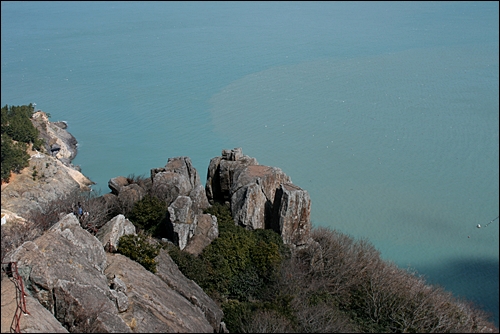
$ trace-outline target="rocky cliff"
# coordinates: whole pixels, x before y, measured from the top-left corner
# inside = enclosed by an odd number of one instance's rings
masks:
[[[50,122],[46,114],[42,110],[33,114],[32,121],[34,125],[39,131],[45,142],[45,149],[41,152],[30,151],[29,166],[25,168],[18,174],[13,174],[9,183],[2,183],[1,190],[1,203],[2,215],[6,221],[25,218],[31,212],[35,210],[42,210],[45,204],[77,189],[89,190],[89,185],[94,184],[70,163],[77,154],[77,141],[66,129],[67,125],[63,122]]]
[[[21,328],[26,331],[80,332],[84,331],[111,332],[213,332],[224,331],[222,310],[196,283],[186,278],[179,270],[166,251],[162,250],[156,258],[157,271],[154,275],[139,264],[116,252],[121,235],[136,234],[134,225],[122,215],[118,215],[109,221],[93,235],[83,228],[73,213],[61,213],[60,220],[41,236],[24,244],[7,254],[3,263],[16,263],[24,282],[30,307],[36,315],[45,318],[39,322],[21,316]],[[139,184],[122,176],[112,178],[108,184],[111,192],[102,196],[106,202],[132,205],[150,192],[165,201],[168,209],[169,240],[191,254],[197,255],[218,236],[217,217],[202,212],[215,201],[225,201],[230,204],[235,223],[250,229],[272,229],[279,233],[286,244],[302,247],[310,243],[310,199],[306,191],[293,184],[288,176],[278,168],[259,165],[256,159],[243,155],[240,148],[232,150],[223,150],[221,156],[212,159],[208,170],[206,187],[202,186],[198,173],[188,157],[169,158],[165,167],[151,169],[150,178]],[[59,181],[48,174],[51,169],[55,175],[71,168],[54,156],[46,154],[35,158],[35,165],[44,173],[43,182],[18,178],[28,189],[19,186],[2,189],[2,197],[10,199],[9,208],[25,213],[28,205],[40,205],[58,195],[82,185],[68,175],[61,173]],[[15,304],[12,300],[14,286],[4,274],[2,280],[2,331],[6,330],[3,315],[12,315]],[[23,195],[13,196],[14,192],[24,191]],[[4,304],[4,296],[11,296],[9,301]],[[64,187],[56,182],[66,182]],[[31,196],[23,196],[27,192]]]

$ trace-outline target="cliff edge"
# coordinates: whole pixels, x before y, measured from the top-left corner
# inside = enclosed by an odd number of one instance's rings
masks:
[[[28,152],[31,156],[28,167],[24,168],[19,174],[13,174],[8,183],[2,183],[1,192],[2,224],[12,219],[17,219],[25,217],[34,210],[43,210],[43,205],[65,194],[78,189],[88,191],[93,182],[81,173],[79,169],[71,164],[77,153],[77,140],[66,130],[67,126],[65,122],[50,122],[47,114],[42,111],[38,111],[32,115],[32,123],[40,131],[40,136],[45,142],[43,152],[33,151],[29,147]]]

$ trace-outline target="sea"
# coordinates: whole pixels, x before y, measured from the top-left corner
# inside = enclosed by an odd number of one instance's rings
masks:
[[[208,163],[225,149],[241,147],[244,154],[255,157],[260,164],[281,168],[296,185],[308,191],[312,202],[311,220],[314,227],[329,227],[358,239],[368,239],[386,260],[424,276],[428,283],[438,285],[487,311],[499,327],[499,2],[214,2],[59,2],[1,1],[1,105],[36,104],[36,109],[49,113],[52,121],[67,121],[68,129],[78,140],[78,155],[73,161],[95,184],[92,190],[107,194],[109,179],[118,176],[149,176],[151,168],[164,167],[169,157],[188,156],[205,184]]]

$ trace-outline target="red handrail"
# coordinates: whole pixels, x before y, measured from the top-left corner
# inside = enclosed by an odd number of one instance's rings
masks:
[[[8,276],[12,276],[14,283],[16,287],[16,297],[17,307],[11,325],[11,331],[14,331],[16,333],[21,333],[20,327],[20,323],[21,315],[24,314],[26,315],[31,314],[27,311],[25,297],[26,295],[24,289],[24,285],[22,277],[19,275],[18,271],[17,262],[10,262],[4,264],[8,264],[8,268],[11,268],[6,270]]]

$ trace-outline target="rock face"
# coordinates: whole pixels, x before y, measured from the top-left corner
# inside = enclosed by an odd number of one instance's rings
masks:
[[[304,245],[309,241],[309,236],[311,229],[310,217],[311,201],[308,192],[290,183],[280,184],[280,188],[276,191],[273,220],[274,224],[272,228],[282,235],[285,244]]]
[[[17,262],[20,274],[23,278],[27,289],[69,332],[83,331],[90,325],[103,332],[131,332],[129,328],[118,315],[118,311],[114,304],[104,271],[106,264],[106,255],[100,242],[89,233],[82,229],[76,217],[72,214],[68,214],[40,237],[33,241],[27,242],[11,253],[6,256],[5,262]],[[86,323],[87,319],[92,319],[92,324]]]
[[[23,279],[28,297],[35,305],[28,304],[28,311],[34,316],[39,314],[44,319],[26,327],[51,332],[173,332],[212,332],[220,326],[222,311],[196,284],[182,275],[166,251],[162,250],[157,258],[158,275],[153,274],[136,262],[120,254],[105,253],[103,243],[80,227],[79,222],[73,214],[68,214],[43,235],[35,240],[28,242],[6,255],[5,262],[17,262],[19,272]],[[110,226],[127,225],[122,216],[118,216],[106,225]],[[2,315],[8,311],[7,303],[4,308],[4,291],[2,291]],[[6,285],[6,296],[16,294]]]
[[[199,176],[196,170],[193,166],[189,157],[176,157],[174,158],[169,158],[165,167],[151,169],[152,191],[156,194],[160,195],[167,203],[169,205],[179,196],[189,196],[192,190],[201,185]]]
[[[29,315],[22,314],[20,318],[20,333],[69,333],[55,317],[34,298],[29,293],[25,297],[26,305]],[[17,307],[16,297],[17,289],[11,279],[2,276],[1,287],[1,333],[7,333],[12,332],[11,327],[13,324],[13,320]]]
[[[195,216],[196,228],[192,236],[188,241],[184,251],[197,256],[202,252],[202,250],[218,237],[219,233],[217,219],[218,218],[210,214],[201,214]]]
[[[119,313],[119,317],[125,322],[132,331],[137,332],[150,333],[181,332],[204,333],[213,332],[213,328],[206,319],[201,309],[170,286],[160,276],[147,271],[139,264],[120,254],[107,254],[108,265],[105,271],[108,278],[119,279],[127,289],[128,307],[126,311]],[[182,284],[182,278],[178,276],[179,284]],[[160,268],[162,260],[158,261]],[[167,253],[166,258],[171,260]]]
[[[307,192],[293,184],[290,178],[279,168],[259,165],[256,160],[242,154],[241,147],[233,150],[223,150],[221,156],[211,159],[208,169],[206,191],[209,201],[230,201],[232,215],[236,223],[249,229],[273,229],[281,235],[285,244],[289,244],[297,246],[306,244],[309,240],[309,234],[311,227],[310,217],[311,201]]]
[[[207,173],[206,192],[208,200],[212,203],[215,201],[230,201],[231,197],[231,189],[233,181],[233,175],[247,166],[254,165],[259,165],[256,159],[242,154],[241,148],[236,148],[233,150],[223,150],[221,157],[212,158],[209,165]]]
[[[152,192],[157,196],[166,202],[168,206],[169,220],[170,226],[166,229],[174,233],[169,238],[183,250],[195,234],[198,222],[198,216],[203,214],[203,210],[210,206],[204,188],[201,184],[199,175],[197,171],[192,165],[190,158],[186,157],[177,157],[173,158],[169,158],[165,167],[151,169]],[[207,236],[202,243],[197,242],[197,248],[206,243],[207,240],[214,240]],[[196,235],[202,235],[205,231],[200,231]]]

